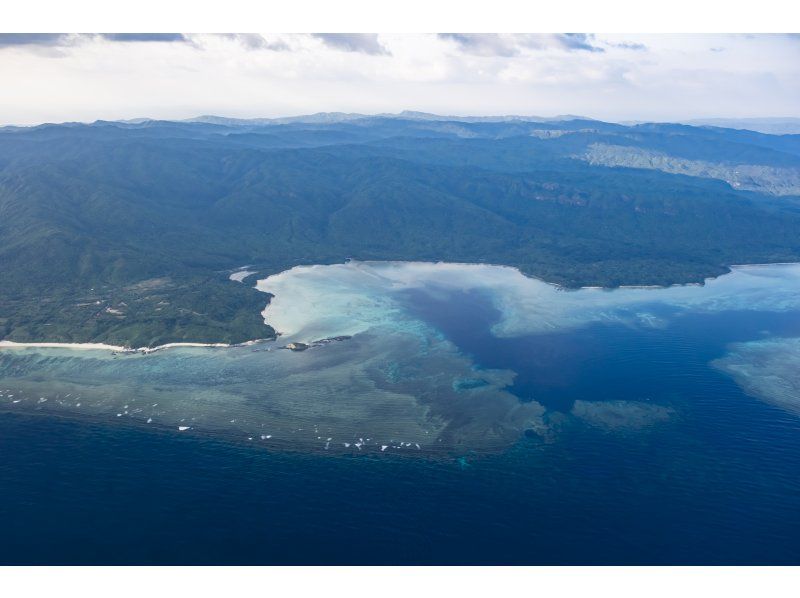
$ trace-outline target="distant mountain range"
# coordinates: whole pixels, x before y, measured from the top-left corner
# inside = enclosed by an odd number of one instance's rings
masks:
[[[572,115],[559,115],[551,117],[516,115],[468,116],[444,115],[406,110],[399,113],[364,114],[360,113],[326,112],[285,117],[261,118],[236,118],[213,115],[204,115],[176,121],[167,121],[144,117],[114,121],[96,121],[100,122],[113,122],[122,125],[144,125],[148,123],[171,122],[187,122],[211,124],[235,127],[244,127],[293,124],[334,124],[360,120],[367,121],[378,119],[475,123],[484,122],[496,123],[516,121],[523,122],[557,123],[575,120],[584,121],[594,121],[591,117]],[[775,135],[800,134],[800,117],[765,117],[761,118],[715,118],[680,120],[675,123],[699,127],[713,127],[746,130]],[[648,121],[622,121],[616,124],[624,126],[633,126],[649,124],[670,124]],[[83,124],[88,123],[58,123],[64,126]],[[30,128],[10,125],[2,128]]]
[[[750,118],[728,119],[723,118],[699,119],[686,121],[686,124],[698,126],[710,126],[737,129],[745,129],[770,134],[782,135],[787,134],[800,134],[800,118],[785,117],[781,118]]]
[[[722,127],[661,123],[625,125],[577,117],[447,117],[414,112],[378,116],[330,113],[281,119],[233,119],[211,116],[181,121],[139,119],[121,122],[72,123],[0,128],[0,338],[15,340],[103,341],[141,346],[181,340],[235,342],[274,334],[260,318],[266,296],[228,277],[231,270],[249,263],[261,276],[303,263],[331,263],[349,258],[489,262],[515,266],[532,275],[568,286],[683,283],[725,273],[728,264],[800,260],[800,135],[774,135]]]
[[[474,123],[479,122],[502,122],[513,121],[536,122],[558,122],[572,120],[592,120],[585,117],[566,115],[550,117],[507,115],[503,116],[445,116],[429,113],[414,111],[403,111],[396,114],[383,113],[375,115],[352,113],[330,112],[290,117],[239,119],[208,115],[187,119],[183,122],[197,122],[235,126],[264,125],[273,125],[297,123],[312,124],[329,124],[360,120],[389,119],[429,121],[441,121]],[[141,123],[149,119],[135,119]]]
[[[318,124],[327,124],[366,119],[383,118],[428,121],[441,121],[474,123],[479,122],[504,122],[513,121],[554,123],[575,120],[589,121],[594,119],[589,117],[573,115],[561,115],[550,117],[514,115],[496,116],[447,116],[415,111],[404,111],[396,114],[385,113],[374,115],[335,112],[310,114],[291,117],[238,119],[209,115],[205,115],[189,119],[184,122],[198,122],[234,126],[271,125],[295,123]],[[792,134],[800,134],[800,118],[788,117],[771,117],[767,118],[714,118],[679,121],[680,124],[747,130],[775,135]],[[619,124],[628,125],[651,124],[647,121],[627,121]],[[135,119],[125,122],[132,123],[141,123],[153,119]]]

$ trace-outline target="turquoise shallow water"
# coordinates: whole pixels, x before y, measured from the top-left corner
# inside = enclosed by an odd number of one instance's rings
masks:
[[[273,314],[288,333],[276,343],[233,349],[177,349],[141,357],[48,349],[0,351],[0,486],[4,494],[0,514],[5,530],[0,562],[55,563],[796,563],[800,560],[800,420],[794,388],[800,326],[798,267],[784,266],[744,269],[700,287],[653,290],[563,292],[505,269],[420,266],[429,273],[401,264],[356,264],[299,271],[305,281],[277,280]],[[342,333],[353,337],[298,353],[277,348],[290,340],[311,340]],[[294,289],[317,305],[304,320],[280,304]]]

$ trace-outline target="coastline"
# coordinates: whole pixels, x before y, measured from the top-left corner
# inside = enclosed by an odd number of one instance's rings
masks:
[[[245,279],[259,272],[246,269],[250,266],[246,266],[234,272],[229,275],[229,280],[236,282],[243,283]]]
[[[611,292],[617,289],[634,289],[653,290],[680,287],[703,286],[709,282],[731,274],[735,270],[744,270],[778,266],[800,265],[800,262],[784,262],[741,264],[733,264],[726,266],[727,272],[719,275],[706,277],[702,282],[675,283],[668,285],[621,285],[613,287],[595,286],[567,287],[536,276],[527,274],[517,266],[484,262],[461,262],[409,260],[361,260],[348,258],[342,262],[311,264],[299,264],[275,274],[285,273],[298,268],[321,267],[340,264],[377,264],[381,263],[396,264],[426,264],[430,265],[443,264],[462,266],[489,266],[514,270],[524,277],[536,280],[564,292],[574,292],[584,290]],[[175,342],[153,347],[142,347],[132,348],[128,346],[89,342],[85,343],[68,343],[43,341],[29,342],[19,342],[7,340],[0,340],[0,350],[7,349],[45,348],[82,350],[103,350],[128,354],[146,354],[174,348],[228,348],[246,346],[268,341],[274,341],[281,333],[277,332],[276,338],[265,338],[249,340],[242,343],[221,343]],[[270,293],[261,289],[259,285],[273,274],[263,279],[257,279],[251,287],[267,295],[266,303],[260,313],[268,325],[266,317],[272,297]],[[256,269],[250,275],[259,273]]]
[[[234,344],[226,343],[207,343],[181,342],[169,343],[153,347],[145,347],[133,348],[117,345],[113,345],[102,343],[69,343],[47,342],[19,342],[4,340],[0,340],[0,350],[7,349],[47,348],[81,350],[104,350],[128,354],[148,354],[168,349],[184,347],[207,348],[227,348],[247,346],[275,339],[257,339]]]
[[[300,264],[274,274],[281,274],[299,268],[320,267],[352,263],[359,264],[378,264],[382,263],[393,264],[443,264],[461,266],[490,266],[515,270],[525,277],[536,280],[565,292],[570,292],[582,290],[592,290],[613,291],[617,289],[666,289],[676,287],[702,286],[709,282],[730,274],[733,270],[777,266],[783,266],[800,265],[800,261],[794,262],[775,262],[724,265],[726,272],[715,276],[704,277],[702,281],[679,282],[663,285],[622,285],[612,286],[590,285],[573,287],[549,281],[539,276],[527,273],[517,266],[490,262],[465,262],[438,260],[363,260],[348,258],[341,262],[337,262],[313,264]],[[259,283],[267,279],[257,279],[253,288],[263,292],[259,287]]]

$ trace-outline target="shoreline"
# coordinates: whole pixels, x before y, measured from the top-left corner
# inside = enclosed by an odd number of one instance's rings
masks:
[[[341,262],[310,264],[299,264],[288,269],[268,276],[264,279],[257,279],[254,288],[264,293],[259,287],[259,283],[274,275],[300,268],[322,267],[336,265],[345,265],[349,263],[362,264],[443,264],[461,266],[488,266],[515,270],[525,277],[533,279],[554,287],[561,291],[568,292],[583,290],[594,290],[613,291],[617,289],[665,289],[677,287],[703,286],[708,282],[730,274],[735,270],[764,267],[800,265],[800,261],[794,262],[771,262],[761,263],[731,264],[723,267],[728,271],[715,276],[707,276],[701,281],[680,282],[663,285],[624,285],[612,286],[590,285],[575,287],[566,286],[559,283],[549,281],[541,277],[526,273],[517,266],[487,262],[455,262],[440,260],[433,261],[415,260],[363,260],[348,258]]]
[[[622,285],[614,287],[593,286],[567,287],[524,272],[516,266],[483,262],[461,262],[406,260],[360,260],[347,258],[345,261],[328,264],[300,264],[277,273],[281,274],[299,268],[322,267],[334,265],[359,264],[426,264],[430,265],[443,264],[462,266],[487,266],[515,270],[522,276],[536,280],[553,287],[562,292],[574,292],[585,290],[612,292],[617,289],[638,289],[647,290],[666,289],[678,287],[703,286],[709,282],[731,274],[735,270],[743,270],[777,266],[787,266],[800,265],[800,262],[784,262],[737,264],[726,266],[728,271],[720,275],[707,277],[701,282],[676,283],[668,285]],[[143,347],[133,348],[125,346],[91,342],[83,343],[68,343],[43,341],[31,342],[19,342],[7,340],[0,340],[0,351],[5,349],[47,348],[81,350],[103,350],[127,354],[147,354],[174,348],[228,348],[248,346],[277,339],[282,334],[276,331],[276,337],[249,340],[242,343],[217,343],[177,342],[151,347]],[[253,288],[267,295],[266,306],[259,312],[267,324],[266,313],[270,305],[272,296],[267,292],[259,288],[260,283],[271,276],[256,280]]]
[[[0,340],[0,350],[7,349],[49,348],[60,349],[85,350],[103,350],[127,354],[148,354],[168,349],[193,347],[198,348],[228,348],[248,346],[263,342],[271,341],[276,339],[255,339],[241,343],[209,343],[181,342],[169,343],[153,347],[145,347],[133,348],[117,345],[113,345],[102,343],[71,343],[49,342],[18,342],[6,340]]]

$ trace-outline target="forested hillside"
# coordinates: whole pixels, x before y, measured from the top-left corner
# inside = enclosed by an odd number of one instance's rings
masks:
[[[554,122],[449,120],[418,116],[268,121],[231,121],[207,118],[194,122],[95,123],[0,129],[0,337],[12,340],[106,341],[141,346],[180,340],[236,342],[273,335],[259,314],[267,298],[247,285],[228,280],[230,270],[248,264],[263,275],[304,263],[337,262],[347,258],[479,261],[517,266],[525,272],[566,286],[683,283],[721,274],[731,264],[800,260],[800,206],[795,187],[800,179],[800,136],[774,136],[746,131],[669,125],[624,126],[585,120]],[[724,181],[732,172],[747,179],[744,185]]]

